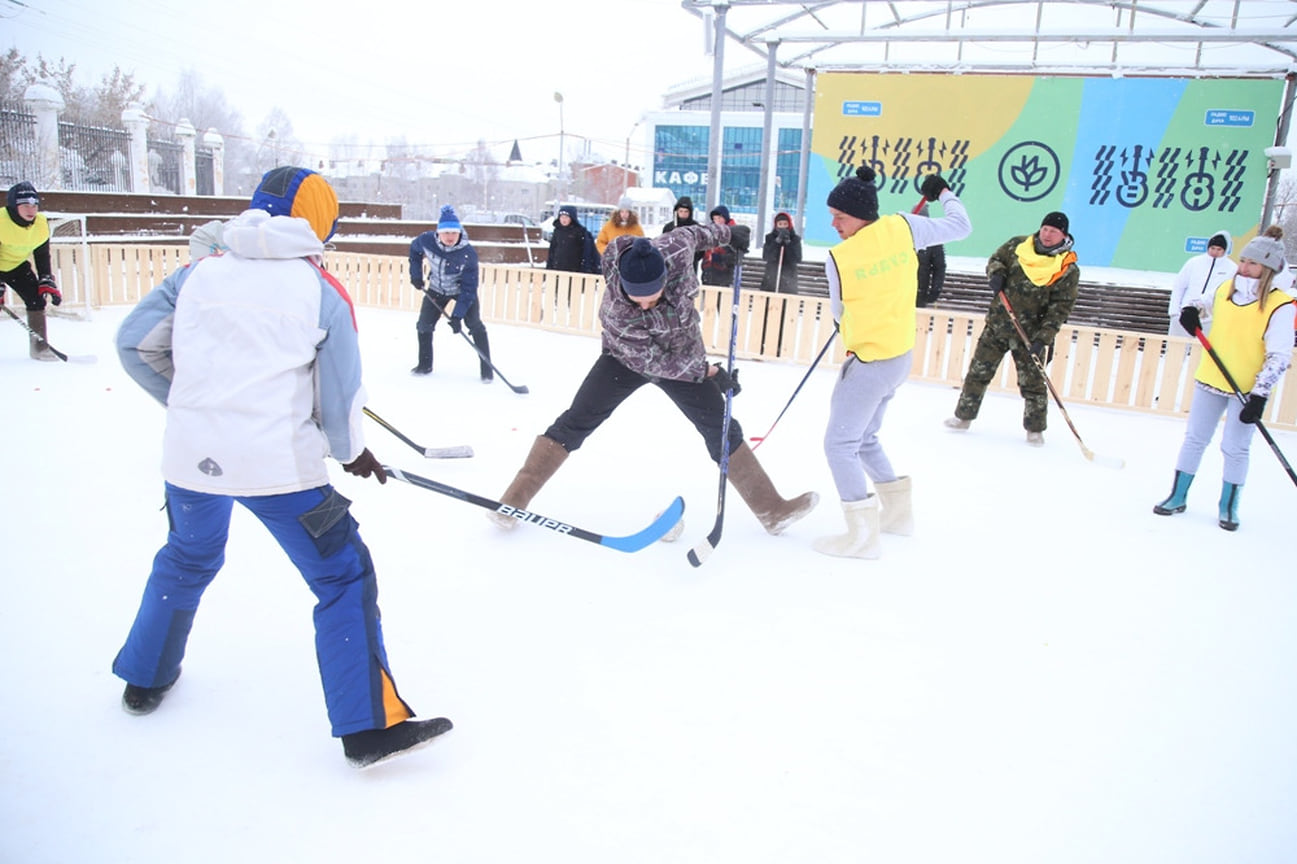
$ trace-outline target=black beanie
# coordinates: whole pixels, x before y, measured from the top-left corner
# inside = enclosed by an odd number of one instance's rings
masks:
[[[39,205],[40,199],[33,184],[27,181],[22,181],[13,185],[7,192],[6,208],[12,221],[22,227],[29,227],[35,220],[26,220],[18,212],[16,207],[20,204],[32,204]]]
[[[1060,230],[1065,234],[1069,234],[1069,221],[1067,216],[1060,211],[1054,211],[1049,213],[1042,219],[1041,226],[1048,226],[1056,228]]]
[[[867,166],[857,169],[855,176],[844,179],[830,192],[827,201],[828,206],[843,213],[867,221],[875,221],[878,217],[878,206],[877,189],[873,181],[876,175],[873,169]]]
[[[1217,247],[1228,250],[1228,241],[1224,235],[1219,233],[1212,236],[1207,244],[1209,248],[1212,247]]]
[[[644,297],[653,295],[662,289],[665,281],[666,267],[663,255],[647,238],[640,237],[635,239],[628,249],[621,254],[618,261],[618,269],[623,290],[632,297]]]

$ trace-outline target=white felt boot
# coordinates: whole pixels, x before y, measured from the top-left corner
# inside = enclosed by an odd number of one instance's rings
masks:
[[[872,495],[863,500],[851,502],[841,502],[847,526],[847,534],[820,538],[814,541],[814,548],[821,553],[834,556],[876,559],[880,556],[880,544],[879,539],[880,519],[877,495]]]

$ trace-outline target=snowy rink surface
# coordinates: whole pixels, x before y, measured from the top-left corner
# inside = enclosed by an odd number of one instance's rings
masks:
[[[700,569],[685,559],[714,521],[717,472],[692,428],[654,387],[637,392],[532,501],[536,511],[606,535],[638,531],[678,494],[688,503],[683,538],[629,555],[527,526],[502,534],[480,508],[409,485],[359,480],[330,465],[376,561],[387,648],[399,691],[421,717],[450,716],[456,728],[432,747],[363,773],[350,768],[329,732],[314,656],[310,592],[265,529],[236,507],[226,561],[196,617],[182,678],[156,714],[134,717],[120,709],[121,682],[109,672],[166,529],[159,464],[164,412],[120,370],[111,338],[126,309],[109,308],[81,322],[51,317],[49,337],[63,352],[98,354],[96,366],[32,363],[19,325],[0,319],[0,366],[8,447],[0,496],[7,518],[0,645],[6,658],[0,726],[0,861],[25,864],[381,860],[589,864],[946,864],[1134,864],[1292,861],[1297,852],[1297,582],[1291,560],[1297,490],[1259,435],[1234,534],[1216,527],[1221,455],[1209,449],[1183,516],[1155,517],[1150,507],[1168,493],[1184,421],[1074,404],[1068,410],[1090,449],[1127,460],[1122,471],[1089,464],[1053,404],[1044,448],[1025,445],[1018,395],[991,395],[969,433],[945,430],[957,391],[911,382],[895,398],[882,436],[898,472],[914,477],[916,536],[885,537],[880,561],[837,559],[815,553],[811,541],[844,525],[820,446],[835,369],[818,368],[758,455],[785,496],[817,489],[821,506],[781,537],[768,536],[732,491],[721,545]],[[428,461],[371,422],[367,442],[381,461],[494,499],[504,491],[535,437],[565,408],[598,351],[598,340],[489,324],[496,365],[529,396],[477,381],[477,357],[463,339],[439,327],[434,375],[414,379],[414,314],[358,309],[370,408],[424,446],[473,445],[473,460]],[[748,436],[763,434],[802,378],[805,367],[742,361],[736,414]],[[1297,434],[1274,433],[1290,460],[1297,459]]]

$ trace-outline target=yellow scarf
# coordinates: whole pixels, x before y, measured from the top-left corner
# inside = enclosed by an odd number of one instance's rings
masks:
[[[1077,260],[1076,253],[1069,251],[1061,255],[1041,255],[1035,251],[1034,235],[1026,237],[1023,242],[1016,247],[1015,254],[1025,275],[1036,286],[1048,285],[1060,278],[1070,265]]]

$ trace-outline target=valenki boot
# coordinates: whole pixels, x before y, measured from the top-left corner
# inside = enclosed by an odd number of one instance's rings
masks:
[[[913,535],[914,527],[911,498],[911,477],[903,476],[894,481],[875,484],[880,504],[880,532],[903,536]]]
[[[1224,481],[1219,502],[1219,526],[1223,529],[1229,531],[1236,531],[1239,525],[1237,513],[1238,497],[1242,485]]]
[[[876,559],[880,557],[880,519],[878,496],[872,494],[864,500],[841,503],[847,526],[847,534],[820,538],[814,541],[813,546],[817,551],[831,556]]]
[[[50,351],[46,338],[46,313],[44,309],[34,310],[30,308],[27,312],[27,324],[37,335],[29,335],[29,354],[32,359],[43,361],[57,361],[58,357]]]
[[[1177,470],[1175,476],[1171,493],[1166,499],[1154,505],[1153,512],[1158,515],[1172,515],[1185,512],[1187,493],[1195,475]]]
[[[561,466],[569,454],[559,443],[541,434],[536,438],[525,462],[500,500],[503,504],[524,511],[533,497]],[[519,520],[512,515],[495,511],[486,515],[502,529],[511,530],[517,526]]]
[[[818,503],[819,497],[815,492],[806,492],[791,500],[782,498],[748,445],[744,442],[729,456],[728,479],[769,534],[776,535],[782,533],[789,525],[807,515]]]
[[[481,381],[488,384],[494,380],[494,372],[490,362],[490,349],[488,337],[486,333],[482,332],[480,336],[474,337],[473,341],[475,346],[481,353],[479,360],[480,376]]]

